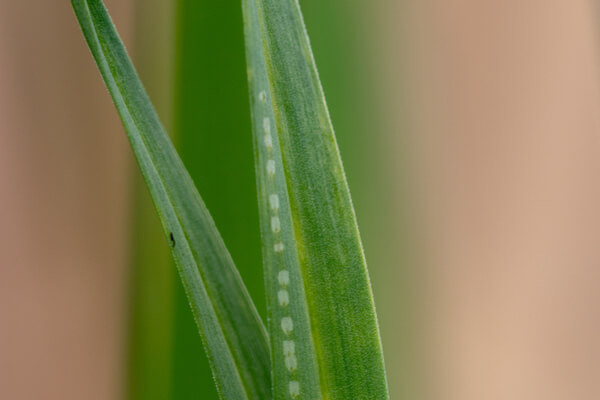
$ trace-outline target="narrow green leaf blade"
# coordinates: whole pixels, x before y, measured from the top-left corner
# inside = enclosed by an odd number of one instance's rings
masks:
[[[377,322],[369,279],[352,203],[329,116],[298,3],[294,0],[243,0],[246,29],[247,60],[254,128],[256,162],[269,315],[275,399],[300,397],[314,399],[389,399]]]
[[[146,94],[104,5],[100,0],[72,0],[72,4],[86,39],[123,122],[128,136],[160,218],[188,296],[213,372],[222,399],[271,399],[269,347],[265,329],[221,238],[193,183],[165,132]]]
[[[251,91],[250,102],[252,107],[256,170],[265,274],[265,286],[272,353],[274,399],[287,399],[301,396],[308,399],[317,399],[321,397],[316,355],[310,325],[305,292],[298,256],[289,199],[285,177],[282,173],[282,161],[268,81],[262,47],[255,45],[261,43],[260,21],[256,1],[244,1],[245,34],[247,42],[248,71]]]

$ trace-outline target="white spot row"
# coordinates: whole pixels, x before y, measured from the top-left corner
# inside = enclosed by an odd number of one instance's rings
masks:
[[[295,351],[295,342],[292,340],[283,340],[283,349],[285,365],[289,372],[297,371],[298,363]],[[278,274],[278,281],[282,289],[278,291],[277,298],[280,306],[284,308],[288,306],[290,301],[289,296],[289,292],[285,289],[290,283],[289,270],[281,270]],[[270,194],[268,200],[270,208],[274,214],[271,218],[271,231],[276,234],[281,232],[281,221],[277,214],[280,207],[280,203],[278,194]],[[263,117],[264,143],[268,151],[272,151],[273,147],[273,139],[271,135],[271,123],[269,117]],[[292,318],[288,316],[281,318],[281,329],[287,337],[292,333],[294,326]],[[289,392],[292,399],[294,399],[300,395],[300,383],[297,381],[289,381]],[[266,165],[266,170],[269,176],[274,177],[276,170],[275,159],[268,159]],[[274,251],[277,253],[282,253],[285,247],[281,241],[274,244]],[[262,103],[266,103],[267,96],[264,90],[259,93],[259,99]]]

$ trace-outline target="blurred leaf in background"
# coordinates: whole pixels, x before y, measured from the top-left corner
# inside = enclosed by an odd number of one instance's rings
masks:
[[[151,97],[172,134],[180,155],[212,215],[260,313],[264,316],[265,303],[262,274],[252,142],[245,67],[241,5],[236,2],[218,3],[203,1],[180,0],[169,3],[155,1],[138,5],[138,34],[136,54],[140,71]],[[173,279],[175,272],[165,241],[145,188],[140,182],[136,203],[136,252],[132,317],[133,321],[130,393],[132,399],[187,399],[197,397],[200,392],[203,398],[218,398],[212,376],[180,279]]]
[[[240,2],[219,2],[191,0],[178,0],[176,19],[176,51],[174,113],[174,131],[178,138],[180,154],[207,206],[264,321],[265,308],[256,189],[255,184],[250,117],[246,81],[241,6]],[[217,398],[209,368],[183,291],[178,287],[176,299],[176,313],[173,387],[174,399],[187,399],[197,397],[200,392],[203,398]]]

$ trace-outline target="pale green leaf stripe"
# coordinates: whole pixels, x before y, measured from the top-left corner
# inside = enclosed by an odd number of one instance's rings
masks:
[[[188,296],[213,372],[222,399],[271,399],[270,366],[270,353],[266,332],[242,281],[220,236],[193,183],[166,134],[141,84],[104,6],[100,0],[72,0],[72,4],[86,39],[122,120],[160,218]]]
[[[256,0],[244,0],[243,4],[250,91],[250,102],[252,110],[256,169],[264,266],[269,326],[272,354],[274,398],[280,400],[293,398],[318,399],[320,395],[318,368],[310,327],[306,299],[297,250],[291,211],[285,179],[277,129],[275,121],[261,37],[259,15]]]
[[[307,335],[298,339],[307,342],[306,348],[309,352],[311,337],[316,355],[304,354],[308,364],[303,364],[298,360],[299,382],[299,397],[314,399],[389,399],[375,310],[362,247],[350,196],[333,131],[298,3],[294,0],[245,0],[247,53],[254,120],[259,192],[263,229],[266,245],[265,257],[267,286],[271,315],[278,317],[274,310],[278,307],[276,268],[290,268],[290,279],[302,276],[302,281],[290,296],[289,304],[306,303],[289,313],[302,322],[304,308],[308,309],[310,333],[304,332],[304,325],[296,334]],[[270,328],[275,380],[275,397],[282,400],[286,393],[281,381],[278,360],[286,355],[279,353],[278,321],[273,320]],[[276,236],[269,224],[273,211],[266,206],[271,190],[277,190],[280,195],[280,231]],[[265,153],[263,117],[275,117],[271,131],[273,146],[272,154]],[[267,246],[278,236],[284,241],[286,258],[282,259]],[[264,172],[268,156],[275,160],[275,178],[271,184]],[[265,89],[267,111],[260,91]],[[312,378],[314,369],[318,370],[318,378]],[[299,269],[298,273],[291,274],[293,268]],[[309,363],[316,360],[316,366]]]

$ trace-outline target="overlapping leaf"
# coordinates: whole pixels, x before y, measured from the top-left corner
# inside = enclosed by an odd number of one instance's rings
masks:
[[[256,163],[263,241],[274,385],[274,398],[281,399],[298,397],[312,399],[388,399],[388,394],[378,329],[367,270],[350,196],[333,131],[298,3],[294,0],[244,0],[246,47],[254,129]]]
[[[141,84],[104,6],[100,0],[72,0],[72,4],[86,39],[119,113],[169,241],[211,364],[219,393],[225,399],[271,399],[269,347],[267,336],[261,321],[218,232],[194,185],[166,134]]]

